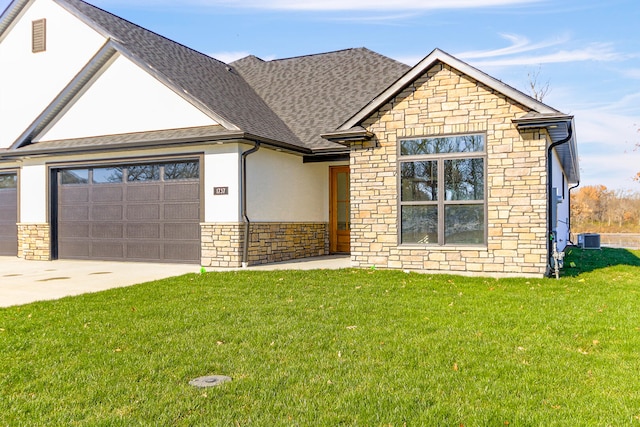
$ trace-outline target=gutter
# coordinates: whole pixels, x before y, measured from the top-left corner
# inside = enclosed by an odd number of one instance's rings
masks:
[[[580,183],[579,181],[577,184],[573,186],[568,189],[568,194],[569,202],[568,200],[569,206],[569,227],[568,231],[569,235],[569,243],[570,243],[575,246],[575,243],[571,241],[571,223],[572,225],[571,218],[571,191],[579,187]]]
[[[552,199],[553,195],[553,168],[552,161],[553,149],[560,145],[567,143],[572,139],[573,133],[573,128],[571,122],[568,122],[567,132],[567,136],[561,140],[553,143],[547,148],[547,165],[548,171],[547,194],[547,233],[548,237],[547,244],[547,263],[550,267],[550,260],[552,256],[552,241],[556,239],[555,233],[553,229],[551,210],[553,203]]]
[[[260,142],[254,140],[254,147],[242,153],[241,158],[241,186],[242,214],[244,222],[244,238],[242,258],[242,268],[248,268],[248,252],[250,241],[249,235],[251,222],[247,212],[247,157],[260,149]]]

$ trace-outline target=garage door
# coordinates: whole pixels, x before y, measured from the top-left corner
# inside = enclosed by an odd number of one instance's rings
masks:
[[[57,257],[61,259],[84,259],[196,263],[200,263],[200,184],[199,161],[188,161],[66,169],[57,170],[57,205],[55,238],[57,242]]]
[[[0,256],[17,256],[17,208],[17,175],[13,173],[6,174],[0,173]]]

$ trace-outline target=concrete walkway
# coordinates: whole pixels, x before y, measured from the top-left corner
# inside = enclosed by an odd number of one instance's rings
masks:
[[[58,299],[63,297],[101,291],[113,288],[122,287],[190,273],[198,273],[200,269],[199,265],[94,261],[57,260],[53,261],[28,261],[12,257],[0,257],[0,307],[25,304],[37,301]],[[329,269],[348,268],[350,264],[349,256],[326,256],[250,267],[246,270],[311,269]],[[217,269],[219,271],[229,271],[232,269]],[[215,269],[206,269],[211,272]]]

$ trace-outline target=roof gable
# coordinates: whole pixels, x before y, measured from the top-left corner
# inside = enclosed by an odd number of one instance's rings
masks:
[[[109,40],[113,48],[130,59],[200,109],[205,112],[228,129],[238,130],[256,138],[280,142],[291,148],[297,147],[304,152],[310,151],[256,93],[246,81],[230,67],[221,62],[136,25],[81,0],[52,0]],[[0,22],[0,31],[6,31],[29,3],[36,0],[14,0],[7,10]]]
[[[99,74],[96,79],[84,88],[81,95],[76,97],[55,119],[48,128],[35,137],[34,141],[71,139],[105,135],[117,135],[138,132],[149,132],[161,129],[176,129],[217,125],[218,123],[125,57],[118,53]]]
[[[563,114],[558,111],[544,104],[506,84],[471,66],[439,49],[436,49],[395,82],[383,91],[369,103],[348,119],[337,130],[344,131],[357,126],[426,72],[438,62],[443,63],[451,67],[528,108],[542,114]]]
[[[296,137],[245,81],[226,64],[136,25],[80,0],[55,0],[95,26],[109,37],[113,39],[134,58],[161,77],[175,90],[182,93],[196,104],[200,104],[216,114],[217,120],[228,128],[234,128],[259,136],[285,142],[294,145],[302,145]]]

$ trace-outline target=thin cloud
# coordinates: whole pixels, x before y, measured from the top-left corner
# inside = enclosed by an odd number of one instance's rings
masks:
[[[472,61],[473,65],[479,67],[527,66],[554,63],[562,63],[588,61],[615,61],[624,59],[624,56],[613,49],[613,45],[609,43],[592,43],[584,47],[573,49],[566,49],[549,52],[542,52],[531,55],[522,55],[477,61]],[[521,45],[499,50],[499,54],[494,56],[488,55],[493,51],[487,51],[486,56],[479,52],[473,52],[476,58],[491,58],[497,56],[509,56],[500,52],[510,49],[517,53],[532,52],[549,48],[555,46],[555,44],[550,44],[545,47],[543,43],[539,45]],[[462,59],[473,59],[474,56],[466,56],[463,54],[457,54]]]
[[[339,17],[329,19],[336,22],[345,22],[368,23],[373,23],[392,24],[397,21],[406,20],[418,16],[418,13],[410,13],[390,14],[386,13],[382,15],[361,16],[357,16]]]
[[[546,0],[397,0],[393,1],[385,0],[308,0],[304,1],[296,0],[184,0],[181,4],[188,4],[198,6],[221,6],[237,8],[306,11],[365,11],[410,10],[414,11],[423,10],[469,9],[527,5],[542,2]],[[147,6],[160,4],[169,5],[174,2],[167,0],[100,0],[99,4],[134,4]]]
[[[312,0],[308,1],[290,0],[261,0],[259,1],[241,1],[225,2],[225,3],[239,6],[286,10],[391,10],[425,10],[448,9],[479,8],[527,4],[539,2],[541,0],[397,0],[393,1],[383,0]]]
[[[623,70],[622,73],[623,75],[629,78],[636,79],[640,79],[640,68],[635,68],[637,69],[633,69]]]
[[[533,43],[526,37],[514,34],[502,34],[501,37],[511,42],[510,46],[503,48],[491,50],[462,52],[457,55],[461,58],[467,59],[484,58],[490,58],[502,56],[518,54],[548,48],[562,44],[570,40],[567,36],[554,40]]]

